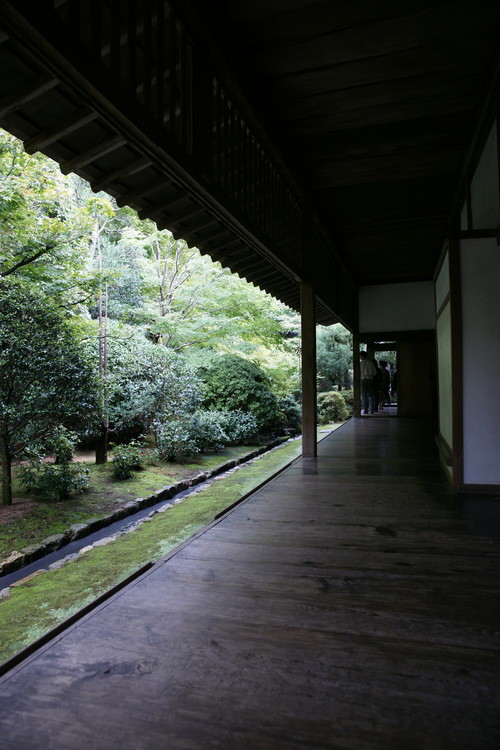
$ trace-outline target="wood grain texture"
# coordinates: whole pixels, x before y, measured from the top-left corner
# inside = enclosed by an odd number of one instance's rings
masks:
[[[410,419],[357,419],[349,422],[319,444],[318,458],[301,459],[177,553],[130,586],[6,676],[0,682],[0,732],[5,750],[119,748],[126,750],[232,748],[286,750],[308,748],[442,750],[494,750],[500,744],[498,608],[500,515],[498,498],[453,497],[441,476],[428,424]]]

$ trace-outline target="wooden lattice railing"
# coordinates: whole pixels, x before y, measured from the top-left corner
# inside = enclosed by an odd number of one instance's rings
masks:
[[[53,7],[60,20],[76,35],[94,64],[102,66],[115,84],[160,127],[160,136],[173,143],[215,189],[243,218],[247,218],[265,242],[270,240],[283,259],[298,271],[301,265],[302,233],[302,209],[284,177],[231,100],[213,71],[207,70],[205,61],[200,63],[192,40],[169,3],[161,0],[53,0]]]

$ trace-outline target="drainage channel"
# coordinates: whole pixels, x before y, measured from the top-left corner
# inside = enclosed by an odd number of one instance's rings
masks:
[[[187,495],[193,492],[195,488],[191,487],[180,492],[168,500],[164,500],[144,508],[131,515],[127,516],[83,537],[68,543],[62,547],[18,569],[0,577],[0,589],[7,588],[14,583],[27,577],[37,571],[43,569],[47,570],[49,566],[69,556],[78,554],[84,547],[91,546],[102,539],[124,532],[128,526],[134,525],[160,508],[180,500]],[[200,489],[214,481],[210,479],[197,485],[196,490]]]
[[[139,526],[142,520],[156,513],[159,509],[177,504],[186,496],[198,492],[212,483],[215,478],[219,479],[236,471],[246,466],[280,447],[280,445],[271,448],[250,459],[230,468],[215,476],[208,477],[206,480],[188,488],[180,491],[168,499],[164,499],[143,508],[132,514],[111,523],[85,536],[72,541],[57,549],[15,570],[0,576],[0,591],[40,570],[47,570],[55,564],[67,558],[76,557],[83,548],[93,546],[98,542],[114,535],[118,536]],[[279,473],[284,469],[280,468],[275,474]],[[273,478],[269,477],[266,482]]]

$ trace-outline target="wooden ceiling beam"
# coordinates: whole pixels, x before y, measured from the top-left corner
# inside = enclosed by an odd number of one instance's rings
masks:
[[[265,271],[267,272],[270,267],[264,260],[260,258],[255,260],[251,260],[247,258],[228,257],[224,256],[229,266],[233,269],[235,269],[239,272],[249,273],[253,276],[261,274]]]
[[[259,273],[253,270],[247,269],[243,267],[238,268],[238,273],[243,275],[246,279],[247,274],[251,275],[252,283],[258,285],[262,284],[265,286],[276,288],[283,288],[291,282],[276,282],[277,275],[275,270],[270,267],[266,270]]]
[[[352,20],[335,27],[334,16],[330,11],[328,25],[323,29],[318,23],[308,31],[298,32],[301,27],[293,24],[291,15],[287,13],[290,24],[286,34],[279,22],[258,28],[260,50],[255,45],[252,51],[261,66],[272,65],[274,76],[302,74],[308,70],[321,69],[324,65],[340,64],[349,65],[360,60],[370,60],[376,65],[379,57],[407,50],[424,50],[429,45],[441,45],[456,39],[464,39],[473,35],[478,36],[488,31],[485,27],[484,15],[481,11],[484,4],[476,2],[477,12],[471,13],[470,3],[460,2],[451,7],[448,3],[435,3],[407,9],[400,2],[400,9],[385,17],[383,8],[369,3],[374,11],[363,21],[357,4],[352,3]],[[310,27],[311,21],[306,20],[302,26]],[[313,22],[318,17],[314,13],[310,15]]]
[[[144,198],[152,193],[164,188],[168,183],[168,179],[162,175],[153,179],[147,183],[139,186],[117,196],[116,198],[117,204],[121,207],[134,202],[138,199]]]
[[[206,210],[203,206],[194,204],[182,211],[177,213],[166,219],[167,226],[171,227],[174,229],[180,229],[185,221],[191,225],[190,228],[195,232],[199,232],[205,226],[213,224],[220,226],[220,221],[216,219],[210,214]],[[202,223],[198,224],[196,217],[199,216],[203,219]]]
[[[292,289],[296,296],[298,304],[300,301],[300,291],[298,283],[288,279],[278,280],[274,281],[263,278],[263,279],[251,282],[258,285],[264,281],[265,281],[265,291],[270,294],[275,296],[288,295]]]
[[[145,117],[141,107],[112,85],[112,81],[78,45],[72,47],[71,36],[63,33],[65,25],[41,7],[28,5],[25,16],[5,0],[1,0],[3,20],[23,55],[37,49],[37,57],[63,81],[64,90],[70,94],[69,99],[73,102],[78,94],[81,102],[92,101],[99,114],[100,123],[112,132],[124,133],[128,144],[126,149],[122,149],[117,157],[108,159],[112,169],[126,151],[145,151],[162,172],[171,177],[179,187],[198,201],[226,228],[215,236],[195,229],[195,244],[218,240],[224,242],[232,232],[251,245],[255,251],[268,258],[271,265],[286,274],[300,273],[298,265],[293,271],[289,271],[289,259],[281,257],[275,246],[268,246],[265,236],[245,218],[236,213],[233,204],[210,183],[193,170],[192,162],[154,122]],[[103,166],[98,163],[88,170],[95,189],[101,186]],[[76,155],[78,145],[72,143],[74,158],[81,165],[81,158]],[[114,195],[120,192],[113,183],[106,182]],[[178,235],[188,237],[184,228]],[[207,56],[206,62],[209,70],[211,61]],[[28,136],[33,134],[28,128]],[[76,169],[74,161],[71,166]]]
[[[76,170],[92,162],[121,147],[126,143],[126,139],[120,135],[115,135],[101,142],[81,153],[71,158],[64,161],[60,164],[61,171],[65,174]]]
[[[20,86],[10,94],[0,101],[0,118],[24,104],[38,97],[58,85],[59,81],[54,77],[46,74],[42,74]]]
[[[169,223],[165,226],[177,240],[184,240],[191,247],[198,247],[198,244],[203,245],[205,238],[208,239],[226,235],[228,231],[227,227],[222,228],[218,220],[212,218],[212,220],[198,227],[192,225],[188,227],[180,226],[175,226]],[[216,229],[220,231],[212,231]]]
[[[200,226],[180,227],[177,225],[167,225],[174,227],[170,230],[175,237],[178,234],[183,237],[186,241],[203,244],[205,238],[208,240],[214,240],[218,237],[226,237],[230,231],[227,227],[221,225],[219,221],[215,219],[209,220],[210,217],[207,216],[207,222]]]
[[[219,250],[225,249],[223,250],[227,253],[232,246],[239,247],[244,247],[248,248],[247,243],[236,234],[233,233],[233,236],[225,242],[217,244],[217,248],[212,248]]]
[[[144,207],[137,212],[141,219],[146,218],[155,221],[156,219],[164,221],[168,221],[168,217],[176,218],[176,208],[188,204],[185,208],[193,209],[198,205],[178,189],[171,198],[162,200]],[[169,212],[166,218],[161,216],[165,212]]]
[[[132,176],[147,168],[152,165],[152,159],[142,156],[141,157],[124,165],[110,173],[105,174],[102,178],[92,183],[92,187],[95,192],[98,192],[106,189],[109,185],[122,179],[122,178]]]
[[[97,112],[88,107],[85,107],[65,120],[47,129],[24,142],[24,147],[27,152],[32,154],[55,142],[64,136],[77,130],[97,118]]]

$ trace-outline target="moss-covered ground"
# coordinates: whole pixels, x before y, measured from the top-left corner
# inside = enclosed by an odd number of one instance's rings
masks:
[[[12,506],[0,506],[0,560],[15,550],[19,550],[28,545],[34,544],[53,534],[61,533],[75,523],[82,523],[90,519],[103,517],[113,512],[119,505],[137,497],[145,497],[162,487],[196,475],[221,465],[232,459],[240,458],[256,448],[248,445],[224,449],[215,453],[203,453],[183,463],[162,463],[151,459],[146,461],[146,469],[135,473],[127,480],[114,479],[112,462],[102,466],[95,465],[91,456],[77,455],[78,461],[90,471],[90,486],[88,491],[57,503],[26,494],[16,477],[14,481],[14,501]]]
[[[9,658],[150,561],[157,561],[212,521],[214,516],[250,492],[301,454],[301,440],[293,440],[232,473],[213,480],[211,484],[200,489],[166,511],[157,514],[133,532],[124,535],[104,546],[96,547],[56,570],[44,572],[11,588],[7,597],[0,601],[0,661]]]

